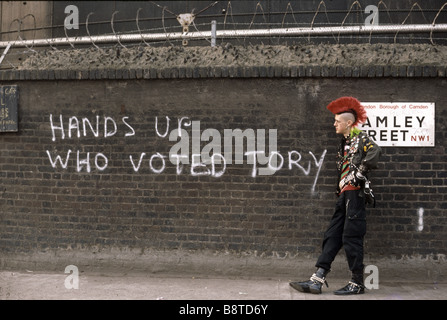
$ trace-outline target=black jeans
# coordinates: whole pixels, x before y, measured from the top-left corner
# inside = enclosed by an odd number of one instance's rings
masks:
[[[360,190],[344,191],[339,197],[337,201],[335,211],[328,228],[325,233],[322,248],[322,252],[317,261],[316,267],[320,267],[330,271],[332,263],[342,246],[344,247],[350,271],[354,273],[363,273],[363,243],[366,232],[366,214],[364,197],[360,197]]]

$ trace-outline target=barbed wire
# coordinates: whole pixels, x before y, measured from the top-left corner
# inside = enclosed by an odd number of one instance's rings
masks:
[[[148,46],[167,45],[172,46],[189,44],[182,39],[174,39],[169,35],[180,32],[188,33],[191,25],[196,33],[200,34],[210,30],[211,20],[217,15],[202,15],[209,9],[215,6],[220,1],[215,1],[194,12],[189,13],[191,20],[185,24],[178,23],[174,26],[171,22],[174,18],[180,22],[179,16],[185,13],[177,13],[172,10],[151,0],[150,3],[162,11],[158,18],[141,18],[142,7],[137,8],[134,19],[128,19],[116,20],[119,11],[113,11],[109,21],[90,22],[90,18],[95,12],[89,12],[84,22],[78,24],[83,27],[90,40],[90,45],[99,50],[106,48],[119,47],[123,49],[136,46]],[[292,2],[288,2],[282,11],[266,13],[261,2],[257,2],[254,11],[250,13],[234,13],[232,1],[224,2],[223,16],[219,17],[222,22],[216,22],[218,30],[244,30],[299,27],[312,29],[318,26],[329,27],[357,26],[363,24],[367,15],[359,1],[353,1],[348,10],[328,10],[325,1],[321,0],[314,11],[294,10]],[[429,43],[433,45],[440,41],[447,42],[447,33],[434,38],[432,30],[427,36],[403,35],[398,31],[391,35],[373,35],[372,30],[367,36],[358,34],[349,36],[333,33],[329,35],[309,35],[305,37],[294,36],[290,37],[283,36],[271,37],[250,37],[251,42],[268,42],[272,44],[291,43],[305,43],[309,44],[314,42],[341,43],[365,43],[380,42],[396,44],[400,42],[409,43],[417,41]],[[36,31],[48,29],[62,29],[69,47],[62,45],[63,49],[76,49],[76,45],[72,40],[74,36],[68,36],[70,32],[66,25],[38,26],[36,18],[33,14],[28,14],[22,17],[11,20],[8,30],[0,32],[1,37],[7,36],[14,39],[9,41],[12,45],[23,40],[25,32],[32,38],[31,45],[25,45],[25,49],[21,50],[17,49],[7,55],[3,62],[1,67],[9,66],[16,68],[13,62],[17,57],[35,52]],[[383,0],[377,2],[376,8],[383,11],[388,19],[385,25],[405,25],[414,14],[418,14],[426,24],[435,26],[443,12],[447,14],[447,1],[438,9],[424,9],[415,1],[409,9],[393,9],[388,7]],[[101,36],[113,35],[117,42],[96,44],[90,29],[91,25],[101,25],[106,23],[110,25],[111,32],[101,34]],[[150,33],[165,33],[165,40],[147,41],[142,35]],[[117,31],[116,24],[134,22],[134,28],[126,31]],[[138,41],[123,44],[122,37],[131,34],[141,35]],[[196,45],[211,44],[210,37],[204,35],[194,40]],[[408,13],[400,23],[395,23],[392,19],[391,13]],[[158,21],[162,26],[147,28],[142,28],[143,21]],[[246,46],[248,35],[233,38],[231,40]],[[345,14],[342,21],[330,21],[329,14]],[[27,29],[22,27],[30,16],[33,20],[32,27]],[[310,23],[295,17],[312,14]],[[266,17],[270,14],[281,17],[276,22],[271,21]],[[248,18],[245,23],[237,20],[241,15]],[[55,51],[60,49],[49,42],[48,47]],[[198,17],[203,21],[209,20],[208,22],[196,23]],[[221,43],[229,42],[229,39],[222,38]],[[428,15],[435,15],[430,22]],[[83,31],[79,29],[78,33]]]
[[[324,12],[327,22],[318,22],[319,25],[338,26],[349,25],[346,21],[349,16],[352,12],[361,13],[362,17],[361,21],[364,22],[364,13],[359,1],[354,1],[351,5],[348,11],[340,23],[334,22],[330,22],[328,15],[328,11],[326,7],[325,1],[321,1],[314,12],[312,20],[309,24],[297,22],[295,14],[307,13],[311,12],[294,11],[291,2],[287,3],[285,11],[275,13],[284,15],[280,24],[267,21],[265,12],[260,2],[257,3],[253,14],[250,23],[234,22],[231,1],[228,1],[227,10],[226,10],[223,24],[223,30],[228,25],[239,26],[248,25],[248,30],[254,27],[265,27],[284,26],[287,15],[291,13],[296,26],[307,26],[311,28],[316,24],[316,17],[321,13],[320,8],[324,6]],[[28,14],[21,18],[16,18],[10,23],[9,30],[0,32],[0,35],[4,35],[17,33],[16,41],[22,40],[21,33],[32,31],[35,38],[35,31],[39,29],[63,28],[66,36],[68,39],[67,29],[65,25],[50,26],[37,28],[36,18],[33,14]],[[96,24],[102,24],[107,23],[111,25],[112,34],[125,34],[120,32],[115,32],[114,27],[115,22],[118,23],[134,21],[137,28],[129,33],[136,32],[143,32],[139,26],[139,21],[145,19],[139,19],[139,12],[144,8],[139,8],[136,13],[135,20],[130,19],[114,21],[118,11],[113,12],[109,21],[102,21],[94,23]],[[424,10],[416,1],[409,10],[400,9],[397,11],[408,11],[407,16],[401,24],[405,23],[412,13],[414,8],[417,7],[421,13],[425,22],[429,23],[434,25],[437,18],[447,4],[447,2],[439,9],[425,9],[425,11],[436,11],[436,17],[430,23],[424,14]],[[150,2],[162,9],[162,14],[160,18],[163,27],[162,28],[166,33],[172,32],[167,28],[180,28],[180,25],[167,27],[165,23],[166,18],[163,16],[165,11],[176,17],[180,16],[170,10],[165,6],[163,7],[150,0]],[[22,22],[30,15],[34,20],[34,27],[30,29],[21,29]],[[382,0],[377,3],[377,7],[383,6],[391,21],[390,10]],[[87,34],[89,34],[88,25],[93,23],[89,23],[89,17],[95,12],[90,12],[87,17],[85,23],[79,23],[86,27]],[[216,1],[193,15],[197,17],[202,12],[220,2]],[[261,13],[263,22],[255,22],[255,18]],[[19,26],[16,30],[12,30],[12,26],[14,22],[18,22]],[[149,28],[144,31],[156,31],[161,28]],[[232,23],[226,21],[229,14],[232,18]],[[339,13],[344,11],[334,10],[330,13],[334,12]],[[358,10],[352,10],[356,4]],[[351,23],[352,26],[357,23]],[[290,23],[288,26],[292,26]]]

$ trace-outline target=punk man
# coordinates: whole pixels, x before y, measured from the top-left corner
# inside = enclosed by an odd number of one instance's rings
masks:
[[[330,270],[332,263],[340,249],[344,247],[349,268],[352,274],[352,278],[346,286],[333,293],[339,295],[363,294],[365,289],[363,279],[364,266],[363,261],[363,244],[366,231],[366,219],[365,202],[372,201],[372,194],[369,188],[368,172],[376,167],[381,153],[380,147],[371,140],[367,135],[357,128],[358,124],[363,123],[368,119],[365,109],[358,100],[352,97],[342,97],[331,102],[327,107],[335,116],[334,126],[337,134],[341,134],[342,138],[338,150],[337,160],[338,178],[337,194],[338,198],[333,216],[325,233],[322,246],[322,251],[315,265],[317,269],[308,281],[298,282],[291,282],[290,286],[299,291],[317,294],[321,293],[323,284],[327,286],[326,277]]]

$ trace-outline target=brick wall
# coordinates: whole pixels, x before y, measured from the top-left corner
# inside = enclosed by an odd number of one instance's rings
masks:
[[[319,252],[323,232],[332,214],[336,198],[334,194],[336,180],[334,159],[338,140],[333,128],[333,116],[325,108],[330,101],[342,95],[352,95],[364,101],[423,101],[436,103],[436,146],[432,148],[384,147],[381,165],[372,176],[378,207],[369,209],[366,257],[445,256],[447,244],[446,132],[447,110],[445,67],[383,67],[322,69],[318,67],[261,68],[206,68],[157,70],[103,70],[87,72],[49,71],[5,71],[0,74],[3,84],[17,84],[20,90],[19,109],[19,133],[0,133],[0,207],[0,251],[9,256],[48,251],[88,251],[108,248],[169,251],[178,250],[247,253],[270,256],[315,257]],[[193,135],[204,133],[208,128],[221,135],[223,144],[225,129],[266,129],[277,129],[277,149],[284,161],[282,168],[272,175],[253,175],[253,166],[246,157],[243,164],[227,163],[224,172],[222,163],[215,165],[214,177],[211,164],[202,165],[197,158],[191,163]],[[189,137],[188,164],[177,166],[169,161],[169,152],[180,140],[173,131],[180,125],[185,139]],[[424,229],[418,232],[418,213],[421,207],[424,211]],[[203,137],[198,150],[210,145]]]

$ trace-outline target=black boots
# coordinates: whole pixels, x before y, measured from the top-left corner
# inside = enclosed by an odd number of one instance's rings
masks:
[[[293,288],[301,292],[317,294],[321,294],[323,283],[328,287],[326,276],[330,270],[326,270],[322,268],[318,268],[316,272],[311,276],[310,280],[301,282],[290,282],[289,285]],[[334,291],[334,295],[346,295],[363,294],[365,289],[363,281],[363,273],[353,273],[351,281],[344,287],[338,290]]]
[[[318,268],[316,272],[311,276],[310,280],[301,282],[290,282],[289,285],[293,288],[301,292],[317,294],[321,294],[321,289],[324,283],[328,288],[328,285],[326,281],[326,276],[329,272],[331,270],[326,270],[322,268]]]
[[[351,281],[344,287],[334,292],[335,295],[346,295],[363,294],[364,292],[365,287],[363,281],[363,274],[361,273],[354,273],[353,272]]]

